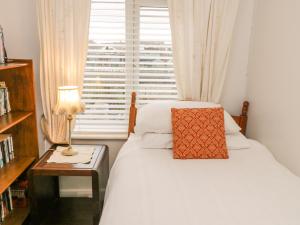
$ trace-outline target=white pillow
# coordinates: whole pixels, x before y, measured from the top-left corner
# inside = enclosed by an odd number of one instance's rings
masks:
[[[164,134],[150,133],[146,133],[141,136],[141,146],[142,148],[151,149],[172,149],[173,147],[173,138],[172,134]],[[250,148],[250,145],[247,138],[242,134],[238,132],[239,133],[226,135],[226,140],[227,148],[230,150],[237,150]]]
[[[246,149],[250,148],[250,144],[248,140],[244,135],[239,132],[238,133],[227,135],[226,136],[226,144],[228,149],[231,150],[235,150]]]
[[[221,105],[209,102],[185,101],[165,101],[163,102],[159,102],[148,104],[139,109],[137,113],[136,124],[135,129],[135,133],[141,135],[148,132],[153,133],[172,133],[171,116],[171,108],[210,108],[219,107]],[[236,123],[230,115],[224,110],[225,133],[230,134],[239,132],[241,129]]]
[[[166,134],[150,133],[146,133],[141,136],[141,146],[142,148],[157,149],[169,149],[173,148],[173,138],[172,134]]]

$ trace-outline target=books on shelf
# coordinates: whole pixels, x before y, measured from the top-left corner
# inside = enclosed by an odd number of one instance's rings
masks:
[[[0,168],[4,167],[7,164],[12,160],[14,159],[14,152],[12,136],[11,134],[0,134]],[[4,221],[4,219],[13,209],[12,191],[10,187],[6,190],[6,191],[1,194],[0,195],[0,223]]]
[[[0,134],[0,168],[4,167],[5,165],[6,164],[10,162],[10,161],[14,159],[15,155],[14,156],[14,151],[13,144],[12,135],[8,134]]]
[[[9,98],[9,93],[7,88],[5,82],[0,82],[0,116],[4,115],[12,110],[11,109]]]
[[[11,187],[11,194],[14,208],[24,208],[28,207],[28,180],[26,176],[23,177],[19,178],[18,179],[18,180],[13,183]]]
[[[5,218],[12,212],[14,208],[24,208],[28,207],[28,181],[27,177],[24,174],[16,180],[6,191],[1,194],[0,195],[0,224],[5,221]]]
[[[4,193],[0,194],[0,224],[5,221],[5,218],[12,212],[14,208],[24,208],[28,207],[28,180],[26,174],[27,173],[23,173]]]
[[[5,192],[0,195],[0,222],[3,222],[6,216],[8,216],[11,211],[12,213],[13,208],[13,204],[12,197],[11,188],[8,188]]]

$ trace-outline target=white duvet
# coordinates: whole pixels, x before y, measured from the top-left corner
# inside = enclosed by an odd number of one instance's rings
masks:
[[[300,225],[300,179],[277,162],[265,147],[255,141],[250,141],[251,148],[242,150],[235,150],[229,151],[230,158],[226,160],[173,160],[172,155],[172,150],[154,149],[143,149],[139,147],[139,141],[136,136],[131,136],[121,150],[111,171],[106,194],[106,198],[100,225]]]

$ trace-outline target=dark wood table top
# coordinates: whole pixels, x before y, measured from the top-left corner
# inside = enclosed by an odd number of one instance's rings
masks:
[[[100,165],[107,147],[106,145],[95,145],[95,150],[92,157],[91,161],[88,163],[78,163],[74,164],[68,163],[47,163],[47,161],[53,153],[56,147],[56,146],[51,147],[38,161],[31,169],[31,171],[34,175],[53,176],[91,176],[93,172],[97,170],[97,169]]]

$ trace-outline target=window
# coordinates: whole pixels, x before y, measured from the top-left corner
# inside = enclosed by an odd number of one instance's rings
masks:
[[[137,102],[138,106],[151,101],[177,99],[177,92],[172,60],[171,34],[169,22],[168,10],[164,1],[160,0],[92,0],[89,40],[87,60],[85,69],[83,93],[82,98],[86,106],[85,112],[77,116],[73,137],[98,136],[102,134],[117,135],[125,136],[127,131],[130,101],[130,95],[133,90],[137,92]]]

